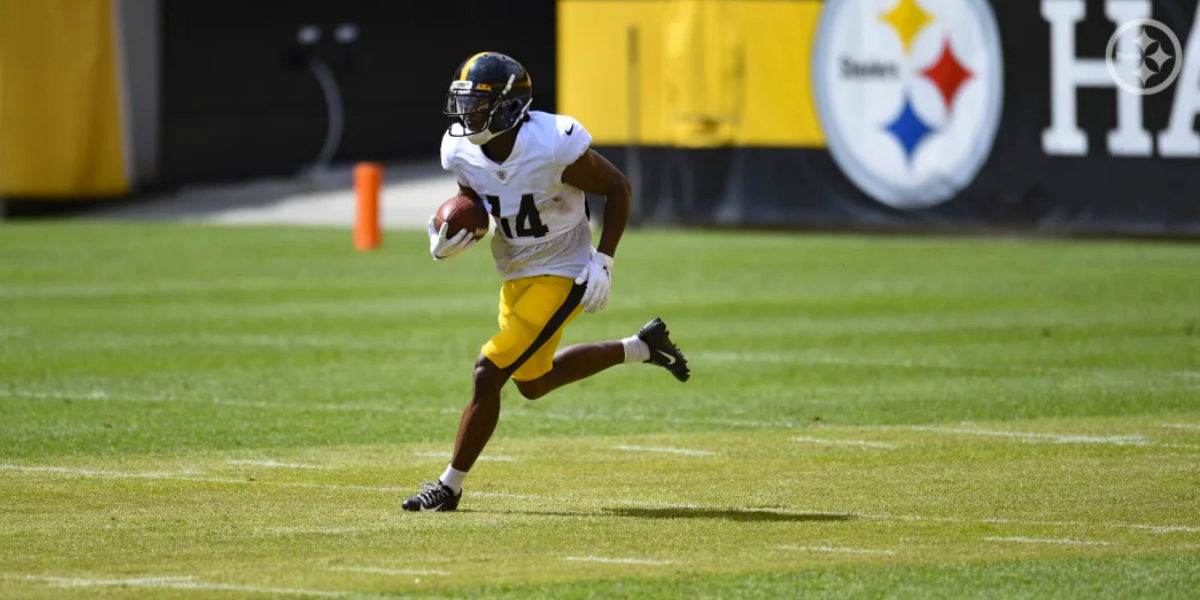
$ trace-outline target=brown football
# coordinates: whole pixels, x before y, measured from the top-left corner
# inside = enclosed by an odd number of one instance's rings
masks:
[[[439,230],[443,223],[448,223],[447,237],[452,237],[464,229],[473,230],[475,239],[483,237],[489,229],[489,217],[481,202],[477,202],[465,195],[457,195],[444,202],[436,212],[435,225]]]

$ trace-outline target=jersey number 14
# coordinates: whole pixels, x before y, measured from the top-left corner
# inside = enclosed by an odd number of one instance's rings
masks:
[[[522,196],[520,206],[515,221],[515,236],[509,218],[502,218],[500,214],[500,200],[499,196],[489,195],[485,196],[490,206],[492,216],[500,223],[504,236],[511,239],[515,237],[529,237],[540,238],[550,231],[542,222],[536,206],[533,194],[526,194]]]

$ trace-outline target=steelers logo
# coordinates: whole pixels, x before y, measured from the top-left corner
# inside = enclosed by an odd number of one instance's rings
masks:
[[[989,155],[1000,119],[1003,94],[1002,55],[995,18],[985,0],[828,0],[821,18],[814,60],[814,83],[821,122],[833,158],[854,184],[876,200],[899,209],[927,208],[945,201],[972,182]]]

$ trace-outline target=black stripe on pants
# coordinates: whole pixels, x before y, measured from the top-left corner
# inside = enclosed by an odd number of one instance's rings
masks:
[[[574,284],[563,303],[539,333],[529,348],[515,361],[507,367],[502,370],[510,376],[518,369],[552,337],[563,325],[574,309],[578,306],[586,288],[586,284]]]

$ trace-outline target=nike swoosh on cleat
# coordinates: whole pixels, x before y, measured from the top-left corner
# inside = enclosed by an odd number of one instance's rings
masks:
[[[666,358],[668,365],[673,365],[676,361],[675,357],[668,353],[656,349],[655,351]]]
[[[436,511],[443,505],[441,504],[440,504],[430,508],[424,507],[426,506],[421,506],[420,509],[421,512]]]

